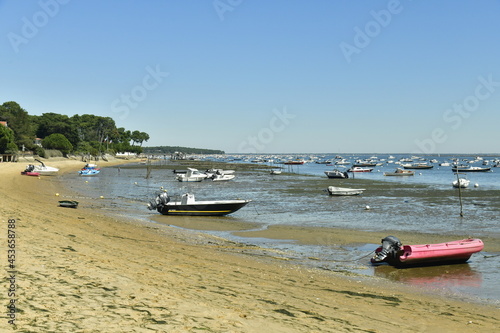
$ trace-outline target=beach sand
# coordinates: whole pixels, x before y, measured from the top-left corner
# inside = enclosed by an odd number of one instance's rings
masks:
[[[239,252],[240,245],[217,238],[160,224],[150,224],[118,216],[113,217],[85,201],[76,209],[58,207],[58,201],[65,197],[65,190],[49,177],[29,177],[18,174],[25,168],[22,163],[0,163],[0,192],[1,200],[0,257],[7,268],[7,220],[16,219],[16,249],[15,274],[2,270],[1,302],[6,306],[12,299],[16,306],[15,325],[9,324],[7,316],[0,317],[0,331],[33,332],[438,332],[496,332],[500,324],[500,310],[493,306],[460,302],[380,280],[349,277],[338,273],[298,266],[269,256],[249,256]],[[82,167],[82,161],[49,161],[45,164],[73,172]],[[15,279],[15,296],[7,296],[12,274]],[[122,162],[100,162],[101,167]],[[183,223],[193,218],[173,218]]]

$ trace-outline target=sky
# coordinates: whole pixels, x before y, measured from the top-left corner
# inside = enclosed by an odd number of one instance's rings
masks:
[[[297,0],[135,0],[44,0],[34,1],[0,0],[0,103],[16,100],[31,116],[51,112],[70,115],[92,114],[113,118],[117,126],[148,133],[151,139],[144,146],[169,145],[223,150],[227,153],[449,153],[500,153],[500,0],[462,1],[373,0],[369,1]]]

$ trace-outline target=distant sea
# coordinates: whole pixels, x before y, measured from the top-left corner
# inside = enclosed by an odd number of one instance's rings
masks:
[[[200,200],[244,198],[253,200],[250,204],[226,218],[231,221],[258,223],[265,227],[275,225],[342,228],[369,231],[399,230],[407,232],[450,234],[450,241],[458,234],[476,237],[492,237],[500,241],[500,168],[493,167],[499,156],[457,156],[453,155],[421,156],[415,161],[428,163],[434,159],[433,168],[428,170],[415,170],[415,177],[387,177],[382,174],[400,167],[400,160],[411,156],[396,154],[341,154],[347,161],[375,159],[379,164],[372,172],[351,174],[348,180],[328,179],[323,172],[336,168],[344,170],[350,167],[332,166],[315,162],[335,161],[336,154],[302,154],[298,155],[272,154],[259,155],[198,156],[207,162],[256,163],[284,170],[282,175],[270,175],[269,170],[252,170],[236,172],[236,178],[228,182],[216,182],[182,183],[177,181],[171,169],[154,169],[146,180],[146,167],[141,165],[104,168],[97,177],[81,177],[76,173],[60,176],[59,180],[78,194],[74,197],[95,201],[98,207],[113,214],[135,217],[155,224],[150,218],[158,214],[147,210],[146,205],[162,187],[172,196],[193,193]],[[410,269],[397,275],[400,282],[436,289],[446,294],[500,304],[500,253],[482,253],[473,255],[469,263],[446,268],[447,274],[439,268],[412,274]],[[239,242],[263,246],[293,253],[292,257],[300,256],[303,264],[335,270],[344,270],[367,276],[378,276],[389,279],[392,274],[385,268],[380,269],[370,266],[368,257],[349,263],[350,258],[361,258],[376,248],[380,240],[375,238],[373,243],[346,249],[320,245],[304,246],[282,241],[237,237],[230,232],[206,231],[205,232]],[[463,217],[459,217],[460,209],[458,191],[450,184],[457,178],[449,166],[440,166],[441,163],[450,162],[453,157],[468,165],[492,167],[491,172],[469,173],[465,175],[471,182],[470,187],[461,191]],[[362,195],[354,197],[331,197],[325,191],[329,185],[366,188]],[[306,160],[303,165],[286,166],[279,162],[297,159]],[[100,196],[106,197],[104,201],[98,201]],[[310,261],[309,256],[319,260]]]

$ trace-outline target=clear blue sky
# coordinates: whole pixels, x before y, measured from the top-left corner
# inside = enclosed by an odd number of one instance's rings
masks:
[[[470,1],[400,1],[196,0],[117,1],[42,0],[38,1],[0,0],[0,103],[14,100],[34,116],[49,112],[71,115],[88,113],[115,118],[118,127],[147,132],[152,137],[145,145],[172,145],[219,149],[229,152],[339,152],[381,152],[474,153],[500,152],[500,0]]]

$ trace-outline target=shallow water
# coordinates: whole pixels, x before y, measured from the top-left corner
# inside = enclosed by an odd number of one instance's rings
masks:
[[[498,182],[500,171],[469,176],[471,183],[478,182],[480,187],[472,187],[462,191],[463,211],[464,217],[460,217],[460,208],[457,189],[452,188],[453,173],[448,169],[423,170],[421,175],[410,177],[383,177],[382,172],[395,170],[395,165],[379,166],[380,171],[367,174],[356,174],[354,179],[340,180],[327,178],[323,172],[331,168],[324,165],[310,163],[293,173],[271,176],[268,171],[256,170],[237,171],[235,180],[227,182],[204,181],[197,183],[182,183],[177,181],[171,169],[154,169],[147,180],[145,168],[116,167],[106,168],[96,177],[81,177],[75,173],[62,176],[58,179],[76,192],[74,199],[80,198],[85,204],[117,214],[132,216],[150,221],[159,214],[147,210],[146,205],[163,186],[173,197],[187,192],[194,193],[199,200],[221,199],[252,199],[251,203],[223,220],[229,222],[248,223],[253,229],[256,222],[262,229],[272,225],[343,228],[367,231],[383,231],[388,230],[436,234],[462,235],[500,239],[500,186]],[[459,265],[404,269],[395,269],[389,266],[371,267],[367,255],[378,246],[379,239],[374,239],[373,244],[364,244],[347,247],[334,246],[327,237],[318,240],[315,245],[300,245],[294,242],[236,236],[229,231],[204,231],[231,240],[265,247],[282,251],[282,255],[295,262],[334,271],[340,271],[379,277],[452,295],[496,303],[500,303],[500,283],[498,277],[500,265],[500,253],[482,252],[474,255],[468,263]],[[334,185],[366,189],[363,195],[354,197],[330,197],[325,191],[329,185]]]

